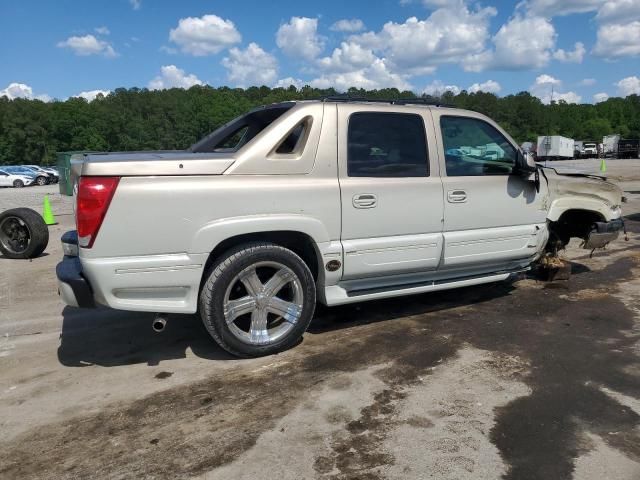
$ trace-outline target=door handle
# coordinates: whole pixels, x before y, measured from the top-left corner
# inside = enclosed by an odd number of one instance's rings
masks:
[[[373,194],[355,194],[352,201],[354,207],[362,209],[369,208],[374,208],[377,204],[377,197]]]
[[[447,196],[448,201],[451,203],[461,203],[466,202],[467,198],[467,195],[465,191],[461,190],[454,190],[452,191],[448,191]]]

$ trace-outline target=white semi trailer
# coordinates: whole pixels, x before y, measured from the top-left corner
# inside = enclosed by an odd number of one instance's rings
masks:
[[[620,134],[612,134],[603,137],[603,150],[604,156],[610,156],[615,157],[618,153],[618,144],[620,140]]]
[[[575,142],[573,139],[556,135],[549,136],[539,136],[537,143],[537,158],[542,160],[551,159],[570,159],[574,158],[574,150]]]

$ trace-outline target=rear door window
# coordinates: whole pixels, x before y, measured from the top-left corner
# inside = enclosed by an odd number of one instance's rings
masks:
[[[371,112],[359,112],[351,115],[349,120],[348,131],[347,173],[349,177],[425,177],[429,175],[427,149],[424,123],[421,116],[414,114]]]

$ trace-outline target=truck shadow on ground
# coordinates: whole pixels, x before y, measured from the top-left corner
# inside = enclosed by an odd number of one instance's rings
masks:
[[[170,315],[165,330],[160,333],[153,332],[151,325],[154,315],[150,313],[121,311],[104,308],[92,310],[65,307],[62,313],[63,320],[58,357],[61,364],[71,367],[80,367],[94,365],[109,367],[145,363],[151,366],[157,365],[162,361],[185,358],[189,349],[198,357],[210,360],[231,360],[235,358],[217,346],[210,337],[198,315]],[[346,328],[350,328],[412,316],[483,303],[508,295],[515,287],[510,282],[504,282],[459,289],[330,308],[319,305],[307,333],[314,335]],[[573,276],[590,270],[578,263],[572,263]],[[527,278],[538,278],[533,274],[528,274]]]
[[[160,361],[185,358],[188,349],[201,358],[213,360],[228,360],[234,358],[215,345],[210,338],[199,317],[195,315],[171,315],[163,332],[157,333],[152,330],[153,314],[141,312],[128,312],[102,308],[91,310],[66,307],[63,311],[63,321],[58,356],[59,362],[66,366],[75,367],[98,365],[106,367],[145,363],[149,365],[158,365]]]
[[[58,358],[61,364],[71,367],[80,367],[94,365],[109,367],[145,363],[151,366],[157,365],[162,361],[185,358],[188,349],[201,358],[212,360],[237,360],[214,343],[198,315],[170,315],[165,330],[160,333],[153,332],[151,325],[154,315],[150,313],[118,311],[106,308],[90,310],[65,307],[58,351]],[[319,305],[308,332],[314,334],[392,320],[412,315],[428,313],[491,300],[499,296],[506,295],[513,287],[506,283],[457,290],[456,293],[441,292],[373,302],[363,306],[359,304],[330,308]],[[377,309],[381,305],[387,306],[382,310]]]

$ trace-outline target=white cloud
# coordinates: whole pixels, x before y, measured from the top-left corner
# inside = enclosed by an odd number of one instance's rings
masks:
[[[502,88],[499,83],[493,80],[487,80],[486,82],[480,83],[474,83],[467,89],[469,93],[476,93],[482,91],[482,92],[498,94]]]
[[[291,77],[285,77],[287,78],[280,79],[275,83],[275,87],[288,88],[292,85],[299,89],[308,84],[309,83],[300,79]]]
[[[129,0],[129,2],[134,10],[138,10],[141,8],[142,4],[142,0]]]
[[[45,94],[34,95],[32,87],[28,85],[21,83],[14,82],[9,84],[6,88],[0,90],[0,97],[6,96],[10,100],[18,98],[35,99],[47,102],[51,101],[52,99],[49,95]]]
[[[111,44],[103,40],[98,39],[93,35],[89,34],[84,36],[72,36],[65,40],[58,43],[56,47],[63,48],[68,48],[74,51],[75,54],[80,56],[101,55],[112,58],[117,56],[117,54],[111,45]]]
[[[363,34],[352,36],[350,40],[374,51],[379,57],[384,58],[395,71],[411,74],[424,74],[433,70],[434,66],[450,63],[459,63],[465,60],[468,56],[481,53],[489,36],[489,20],[497,13],[493,6],[472,11],[463,4],[447,2],[448,7],[436,9],[424,21],[412,16],[403,23],[387,22],[379,32],[367,32]]]
[[[278,62],[274,56],[266,52],[258,45],[252,41],[244,51],[235,47],[229,50],[229,56],[224,58],[221,63],[228,71],[227,76],[229,81],[240,87],[270,85],[276,80],[277,74]]]
[[[621,96],[625,97],[633,94],[640,95],[640,78],[636,76],[631,76],[623,79],[616,83],[615,83]]]
[[[583,97],[572,91],[567,92],[563,93],[560,92],[554,93],[553,100],[557,102],[562,101],[575,104],[580,103]]]
[[[565,92],[561,92],[560,89],[562,82],[558,79],[546,74],[542,74],[536,78],[535,83],[530,88],[531,94],[539,98],[544,104],[549,104],[551,100],[558,102],[562,100],[568,103],[580,103],[582,97],[573,91]]]
[[[218,53],[224,49],[229,47],[241,41],[241,35],[231,20],[225,20],[215,15],[210,14],[199,17],[189,17],[180,19],[176,28],[170,30],[169,39],[180,47],[182,52],[196,56],[204,56]]]
[[[547,18],[572,14],[577,13],[583,13],[597,11],[605,1],[603,0],[528,0],[522,4],[529,12],[537,16],[541,16]]]
[[[330,57],[325,57],[318,60],[318,65],[322,70],[330,72],[346,72],[364,68],[372,64],[377,58],[370,49],[363,48],[359,43],[350,42],[342,42],[340,47],[335,49]]]
[[[363,21],[359,19],[342,19],[337,21],[331,25],[330,30],[334,31],[343,32],[347,32],[352,33],[362,31],[365,27]]]
[[[291,57],[309,60],[313,60],[321,53],[324,48],[324,39],[317,34],[318,18],[298,17],[293,16],[289,22],[281,25],[276,34],[276,44],[285,54]]]
[[[611,0],[604,3],[596,16],[597,20],[602,23],[625,23],[640,19],[640,0]]]
[[[409,90],[413,88],[407,79],[407,76],[396,73],[392,73],[389,69],[384,59],[376,58],[370,66],[357,70],[347,72],[329,73],[324,74],[317,78],[310,81],[309,85],[319,88],[328,88],[332,87],[339,91],[345,91],[352,87],[368,89],[395,88],[402,90]]]
[[[609,95],[607,93],[601,92],[602,93],[597,93],[593,95],[593,99],[595,103],[599,103],[605,101],[609,98]]]
[[[551,52],[555,45],[556,33],[553,25],[548,19],[541,17],[524,16],[517,14],[501,27],[492,39],[494,50],[484,51],[477,55],[470,55],[464,65],[465,70],[472,71],[480,71],[488,69],[521,70],[541,68],[547,65],[551,56]]]
[[[5,96],[10,99],[21,98],[33,98],[33,91],[31,87],[25,84],[19,83],[14,83],[9,84],[4,90],[0,90],[0,97]]]
[[[103,35],[108,35],[110,34],[110,30],[105,26],[100,26],[102,27],[97,27],[93,30],[97,33]]]
[[[460,93],[461,89],[455,85],[445,85],[442,81],[438,80],[434,80],[423,89],[422,93],[428,95],[435,97],[439,97],[448,91],[456,95]]]
[[[436,9],[446,7],[459,7],[464,6],[464,0],[422,0],[422,4],[426,7],[432,9]]]
[[[596,84],[596,79],[592,78],[584,78],[577,84],[580,86],[592,86]]]
[[[546,74],[543,74],[537,77],[536,76],[535,84],[538,85],[560,85],[562,82],[558,79]]]
[[[562,62],[577,63],[582,63],[586,50],[583,43],[577,42],[574,47],[574,51],[566,51],[562,49],[556,50],[553,54],[553,58],[557,60]]]
[[[593,51],[595,55],[609,59],[613,59],[625,56],[635,56],[640,55],[640,21],[634,21],[627,24],[606,24],[599,27],[597,34],[597,41]]]
[[[184,70],[179,68],[174,65],[161,66],[161,73],[148,83],[148,88],[152,90],[159,90],[173,88],[182,88],[187,89],[195,85],[203,85],[203,83],[195,74],[186,74]]]
[[[101,90],[97,89],[99,90],[84,91],[79,93],[80,94],[75,95],[75,97],[80,97],[85,99],[89,102],[91,102],[96,99],[96,97],[100,94],[106,97],[110,92],[109,90]]]

